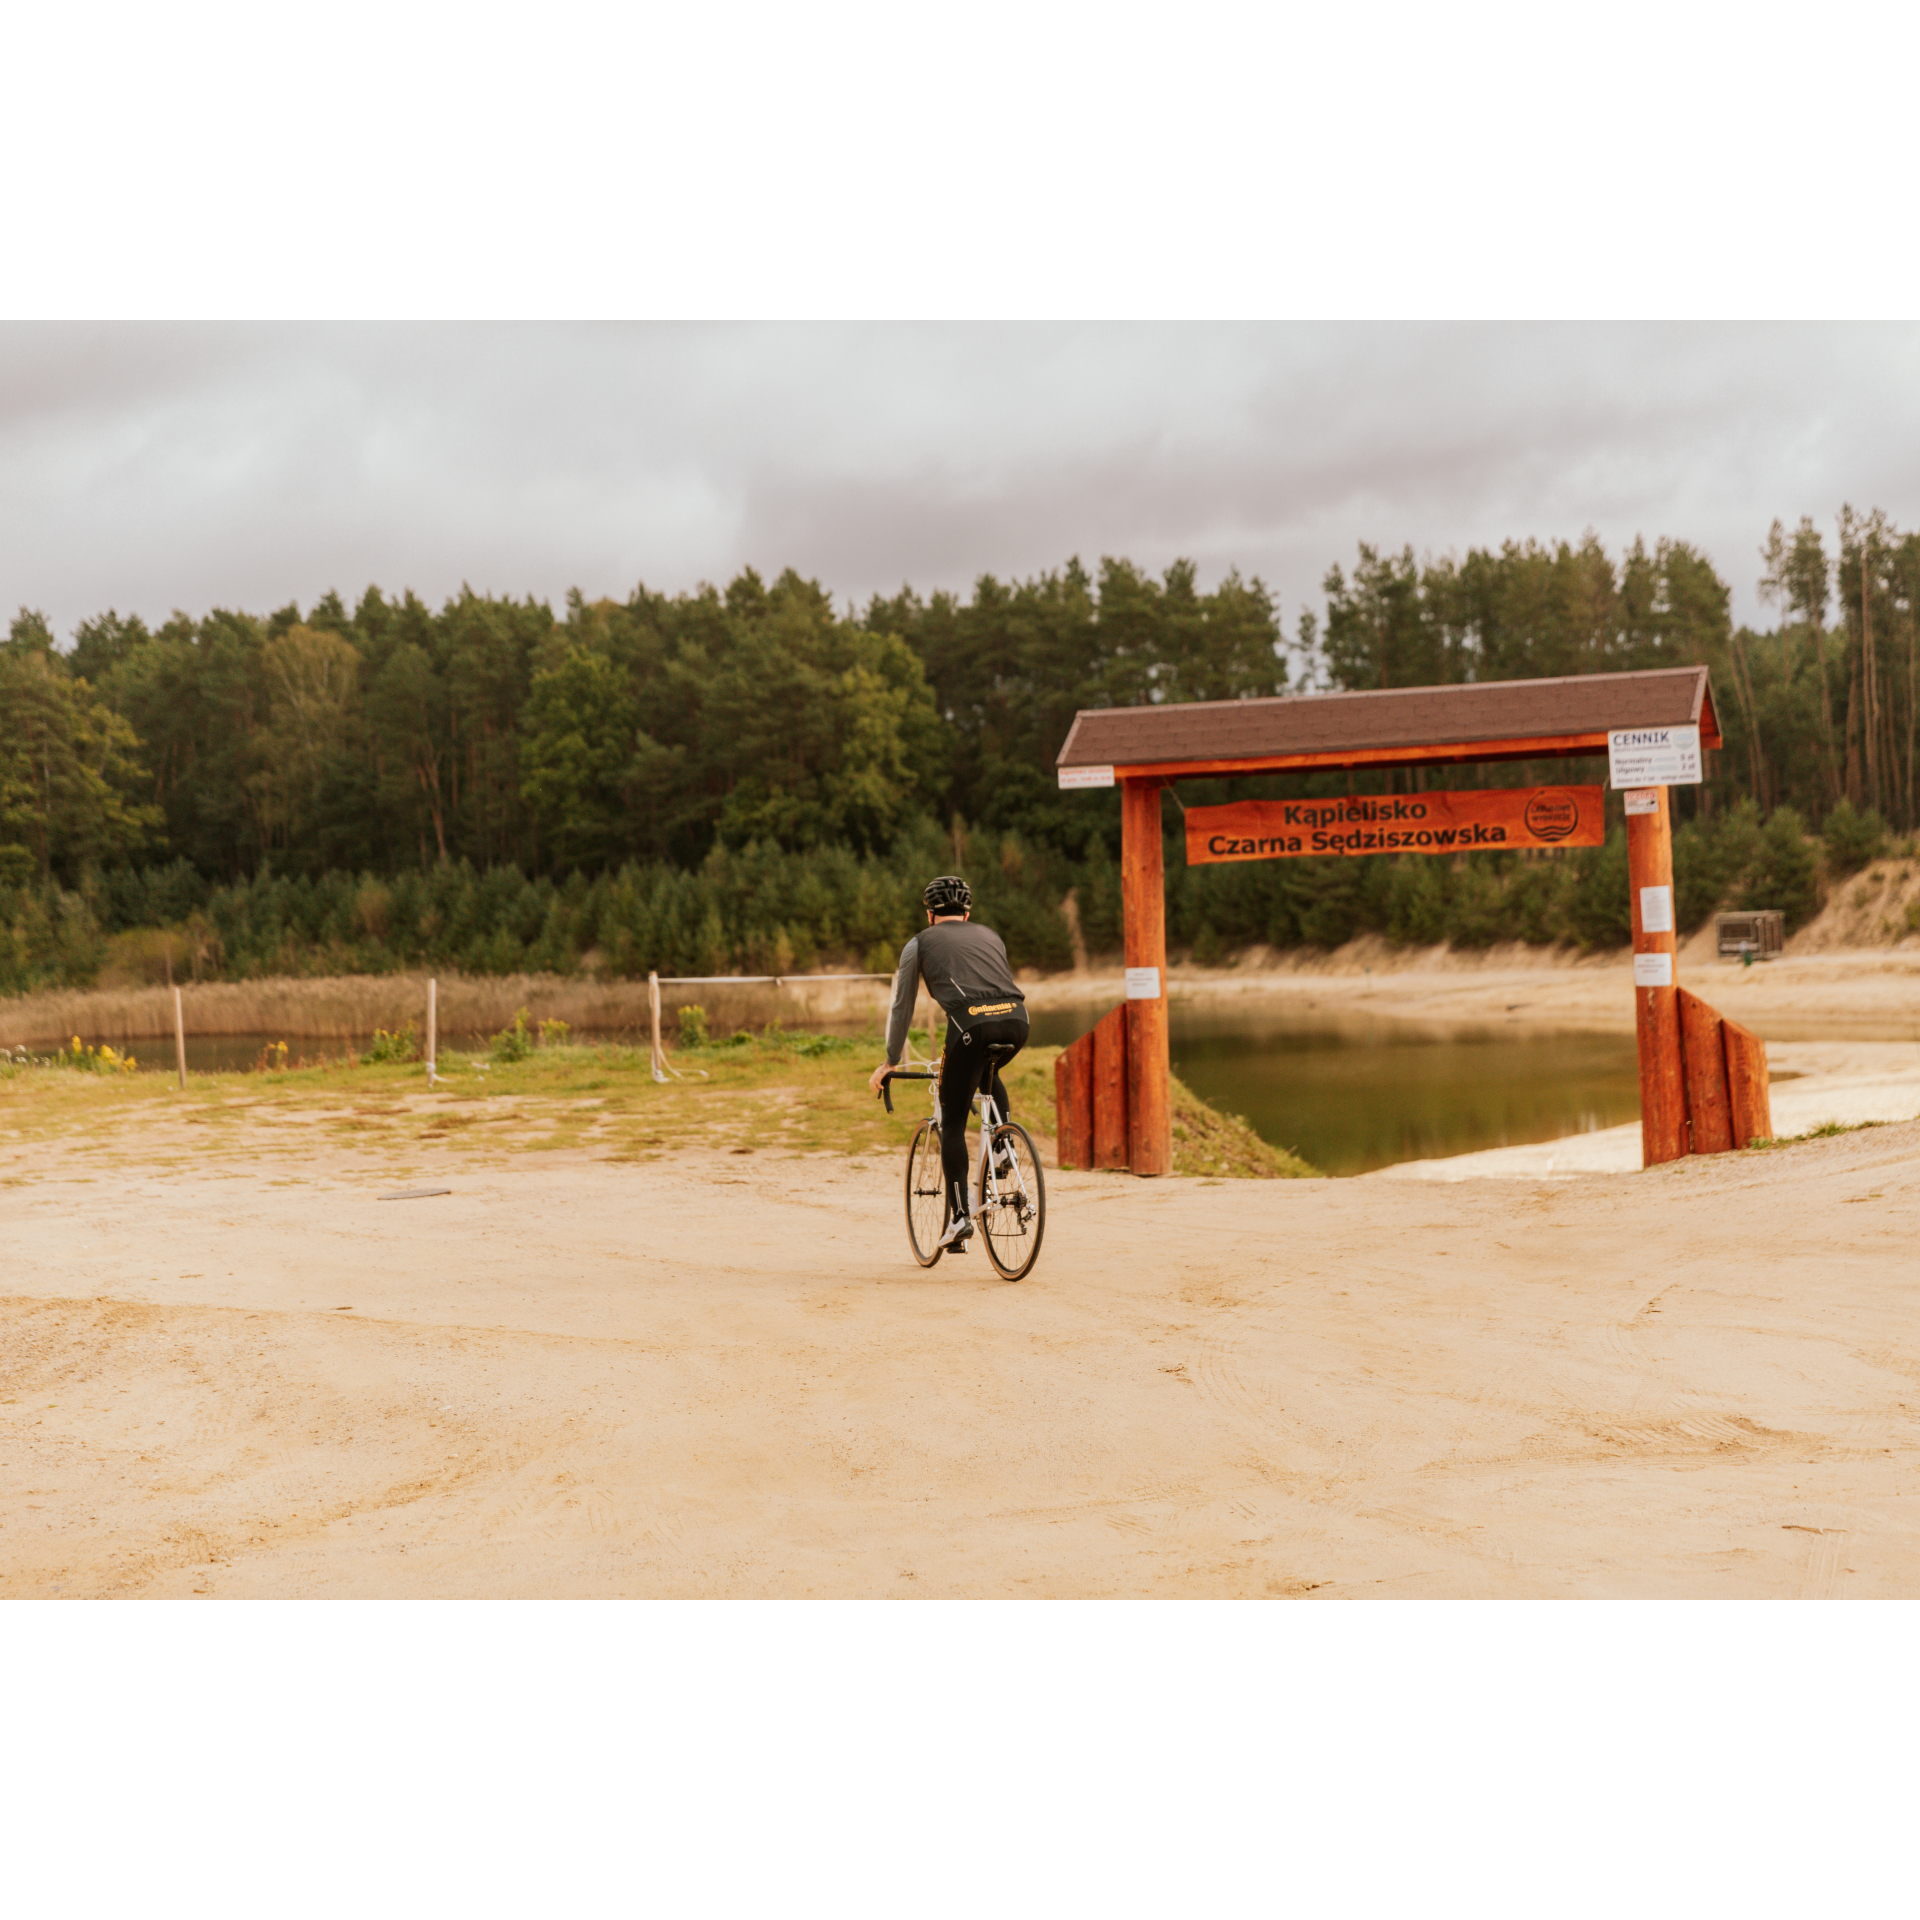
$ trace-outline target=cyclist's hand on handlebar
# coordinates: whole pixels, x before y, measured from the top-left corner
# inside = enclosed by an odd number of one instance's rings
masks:
[[[869,1081],[870,1090],[877,1096],[881,1094],[883,1076],[892,1070],[888,1064],[883,1062],[880,1066],[876,1067]]]

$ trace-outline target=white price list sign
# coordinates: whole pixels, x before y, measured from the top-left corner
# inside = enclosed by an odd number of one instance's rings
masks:
[[[1610,784],[1613,788],[1646,788],[1703,782],[1698,725],[1610,730],[1608,737]]]

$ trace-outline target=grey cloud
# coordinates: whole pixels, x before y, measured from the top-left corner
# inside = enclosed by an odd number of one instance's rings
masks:
[[[1877,503],[1905,526],[1920,521],[1920,328],[1889,325],[721,325],[16,326],[0,329],[0,597],[45,608],[61,632],[93,612],[273,606],[377,582],[437,600],[460,587],[546,597],[688,587],[748,565],[816,574],[844,600],[912,583],[926,590],[1123,553],[1155,569],[1180,556],[1266,578],[1292,620],[1359,540],[1438,553],[1513,537],[1684,538],[1705,549],[1734,588],[1736,615],[1756,619],[1756,550],[1771,519]]]

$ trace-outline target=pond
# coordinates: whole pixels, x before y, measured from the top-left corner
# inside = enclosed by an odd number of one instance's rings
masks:
[[[1541,1141],[1637,1121],[1639,1105],[1635,1044],[1631,1035],[1514,1032],[1496,1027],[1459,1026],[1437,1031],[1372,1016],[1285,1009],[1207,1008],[1175,1000],[1170,1008],[1173,1071],[1209,1104],[1242,1116],[1267,1142],[1292,1149],[1325,1172],[1348,1175],[1395,1163]],[[1050,1009],[1034,1018],[1034,1040],[1060,1045],[1086,1031],[1111,1002],[1084,1009]]]

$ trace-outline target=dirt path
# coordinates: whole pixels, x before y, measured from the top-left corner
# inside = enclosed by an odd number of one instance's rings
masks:
[[[1920,1324],[1913,1313],[1920,1121],[1757,1155],[1570,1182],[1213,1182],[1054,1174],[1048,1244],[1032,1280],[1002,1284],[978,1254],[922,1273],[906,1257],[893,1160],[716,1155],[616,1165],[574,1148],[481,1162],[451,1144],[419,1149],[403,1170],[277,1124],[272,1142],[230,1132],[183,1166],[153,1171],[162,1143],[129,1127],[1,1155],[0,1594],[25,1595],[1134,1595],[1159,1596],[1884,1595],[1920,1593]],[[401,1173],[450,1197],[383,1203]]]

